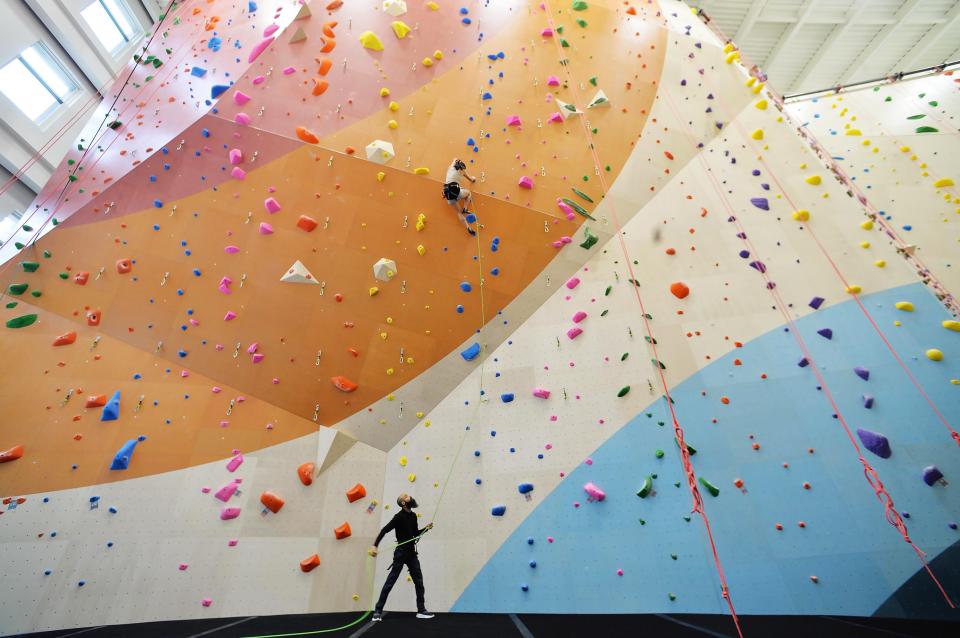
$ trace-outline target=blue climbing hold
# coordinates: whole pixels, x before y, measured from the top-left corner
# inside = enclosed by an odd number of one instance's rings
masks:
[[[130,439],[125,443],[115,455],[110,467],[111,470],[124,470],[128,469],[129,465],[134,449],[139,441],[138,439]]]
[[[833,340],[832,339],[833,334],[832,329],[824,328],[817,331],[818,334],[829,340]]]
[[[513,401],[515,397],[514,393],[503,393],[500,398],[503,403],[509,403]]]
[[[533,491],[534,487],[532,483],[522,483],[518,485],[518,490],[520,494],[527,494]]]
[[[506,505],[496,505],[491,510],[491,514],[494,516],[504,516],[506,509]]]
[[[229,89],[229,85],[214,85],[211,89],[211,99],[216,99],[226,91]]]
[[[472,291],[472,287],[470,283],[465,281],[459,284],[460,289],[464,292],[470,292]]]
[[[480,344],[476,342],[460,353],[463,359],[467,361],[471,361],[479,355],[480,351]]]
[[[201,78],[205,76],[207,72],[205,68],[197,66],[193,66],[191,70],[191,75],[195,77]]]
[[[473,223],[476,222],[477,218],[476,217],[473,213],[469,213],[465,216],[465,220],[469,223]]]
[[[119,417],[121,390],[117,390],[103,408],[100,420],[103,421],[110,421],[117,420]]]

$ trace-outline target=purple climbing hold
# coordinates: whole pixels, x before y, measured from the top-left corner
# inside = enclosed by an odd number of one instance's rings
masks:
[[[749,263],[749,266],[755,269],[761,273],[766,273],[766,266],[762,262],[758,261],[753,261]]]
[[[798,363],[798,366],[802,368],[807,366],[809,365],[809,361],[806,357],[802,357]]]
[[[932,466],[925,467],[923,471],[923,480],[928,486],[932,486],[943,478],[942,472],[935,466],[931,465]]]
[[[742,250],[738,253],[740,257],[745,259],[749,257],[750,256],[750,252],[746,250]]]
[[[869,380],[870,375],[869,370],[857,365],[854,369],[855,374],[861,378],[866,381]]]
[[[819,309],[822,304],[824,303],[825,299],[821,297],[815,297],[809,302],[809,306],[815,309]]]
[[[872,453],[882,458],[889,458],[892,452],[887,437],[879,433],[861,428],[857,428],[857,434],[864,446]]]
[[[868,409],[872,408],[875,400],[873,395],[868,394],[864,394],[862,397],[864,408]]]
[[[769,201],[765,198],[755,197],[750,200],[751,204],[757,208],[762,210],[769,211]]]
[[[817,331],[818,334],[829,340],[833,340],[832,339],[833,334],[832,329],[824,328]]]

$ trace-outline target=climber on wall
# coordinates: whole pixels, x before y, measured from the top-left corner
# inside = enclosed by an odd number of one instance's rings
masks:
[[[476,235],[476,231],[470,227],[466,217],[469,213],[469,207],[472,203],[472,195],[470,191],[461,187],[460,182],[461,177],[465,177],[473,183],[477,182],[475,178],[466,173],[466,165],[461,159],[454,159],[452,164],[448,167],[442,192],[445,200],[452,206],[457,209],[461,219],[470,235]]]
[[[373,557],[377,555],[379,543],[389,531],[395,530],[397,543],[390,571],[375,607],[372,621],[377,622],[382,621],[382,612],[389,594],[405,565],[406,565],[415,587],[418,612],[416,618],[427,619],[435,617],[425,608],[423,579],[416,549],[416,545],[421,535],[433,527],[433,523],[429,523],[424,529],[417,529],[417,515],[411,511],[417,507],[417,501],[411,496],[404,493],[397,498],[397,504],[402,508],[380,531],[372,547],[368,550],[368,554]]]

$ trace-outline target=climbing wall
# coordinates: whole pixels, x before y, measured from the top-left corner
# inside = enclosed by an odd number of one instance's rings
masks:
[[[129,67],[18,233],[4,244],[0,460],[2,569],[18,581],[0,600],[3,633],[172,619],[369,610],[391,556],[389,540],[376,560],[365,553],[402,491],[416,495],[422,522],[436,525],[419,543],[430,609],[463,612],[810,614],[945,616],[960,597],[958,565],[937,559],[956,543],[960,500],[948,482],[960,471],[960,333],[949,263],[957,238],[930,230],[914,243],[899,226],[932,227],[933,213],[901,207],[899,189],[884,179],[883,199],[858,191],[802,124],[826,103],[783,108],[685,4],[670,1],[248,2],[193,0],[175,4]],[[955,86],[938,78],[938,143],[910,184],[941,205],[956,196],[947,174],[956,165]],[[440,194],[445,170],[458,156],[475,179],[470,235]],[[387,609],[413,608],[413,587],[401,579]],[[878,130],[899,131],[902,123],[865,104]],[[839,105],[823,125],[842,130]]]

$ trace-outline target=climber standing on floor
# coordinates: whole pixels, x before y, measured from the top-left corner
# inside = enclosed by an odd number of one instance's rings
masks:
[[[368,554],[373,557],[377,555],[379,543],[389,531],[395,530],[397,543],[390,571],[375,607],[372,621],[377,622],[382,621],[382,614],[388,595],[396,582],[404,566],[406,565],[415,587],[418,612],[416,618],[427,619],[435,617],[425,608],[423,577],[416,549],[416,545],[421,535],[433,527],[433,523],[429,523],[424,529],[418,529],[417,516],[412,510],[417,507],[417,501],[411,496],[404,493],[397,498],[397,504],[402,508],[380,531],[373,546],[368,550]]]
[[[460,185],[460,178],[465,177],[475,184],[476,178],[466,173],[466,165],[461,159],[454,159],[452,163],[447,170],[443,190],[443,196],[450,205],[456,208],[469,234],[476,235],[476,231],[470,227],[467,217],[472,200],[472,193]]]

